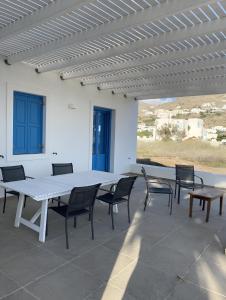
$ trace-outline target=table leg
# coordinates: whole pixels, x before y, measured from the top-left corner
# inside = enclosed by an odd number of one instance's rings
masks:
[[[211,205],[211,200],[208,200],[207,211],[206,218],[206,222],[210,221],[209,220],[209,217]]]
[[[189,215],[190,219],[192,216],[193,202],[193,197],[194,196],[190,195],[190,202]]]
[[[223,201],[223,196],[221,196],[220,199],[220,206],[219,215],[222,215]]]
[[[40,223],[39,240],[41,242],[45,242],[46,232],[46,223],[47,219],[48,203],[48,199],[44,200],[43,199],[41,206],[41,218]]]
[[[18,200],[16,215],[15,222],[14,226],[18,228],[19,227],[22,214],[22,210],[24,205],[25,196],[24,194],[20,194],[19,197],[19,202]]]

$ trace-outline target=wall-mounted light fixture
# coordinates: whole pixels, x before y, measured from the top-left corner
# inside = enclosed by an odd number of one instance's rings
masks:
[[[68,109],[73,110],[77,109],[78,108],[74,105],[76,104],[71,103],[69,104],[68,105]]]

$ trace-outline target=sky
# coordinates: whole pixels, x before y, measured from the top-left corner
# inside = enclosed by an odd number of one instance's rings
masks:
[[[158,105],[162,104],[176,101],[176,98],[161,98],[157,99],[151,99],[143,100],[143,102],[149,104],[154,105]]]

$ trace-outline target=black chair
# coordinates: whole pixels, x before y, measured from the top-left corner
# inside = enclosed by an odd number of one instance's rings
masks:
[[[130,204],[129,206],[130,201],[130,197],[133,186],[137,176],[132,176],[134,177],[128,177],[120,179],[116,185],[112,185],[110,191],[104,194],[98,196],[97,199],[102,201],[108,204],[109,206],[109,213],[111,214],[112,224],[112,229],[114,229],[114,219],[113,206],[120,203],[127,202],[128,216],[128,221],[130,224]],[[113,187],[115,187],[115,191],[113,191]]]
[[[175,168],[176,172],[175,191],[174,197],[176,198],[176,194],[178,195],[177,202],[180,203],[180,196],[181,188],[190,189],[194,190],[196,187],[201,188],[203,188],[204,184],[203,179],[195,174],[194,166],[192,165],[182,165],[176,164]],[[200,184],[199,185],[195,182],[195,178],[197,178],[200,180]],[[200,204],[201,206],[201,202],[200,200]],[[177,191],[178,188],[178,193]]]
[[[33,179],[32,177],[26,176],[25,175],[24,167],[22,165],[18,165],[16,166],[12,166],[2,167],[0,168],[2,173],[2,181],[5,182],[9,182],[16,181],[25,180],[28,178]],[[4,200],[3,209],[3,213],[5,213],[6,202],[7,198],[7,194],[13,195],[18,197],[19,199],[19,193],[15,191],[7,191],[5,188],[4,191]],[[27,196],[25,194],[25,197],[24,208],[25,206]]]
[[[52,174],[53,176],[66,174],[73,173],[73,164],[71,163],[56,163],[52,164]]]
[[[80,215],[88,214],[89,216],[89,220],[91,221],[91,225],[92,239],[94,239],[93,215],[94,205],[97,193],[101,184],[97,184],[95,185],[84,187],[76,187],[72,189],[69,200],[68,204],[66,204],[62,201],[60,202],[64,204],[65,205],[58,207],[52,207],[48,208],[51,209],[65,218],[65,226],[66,244],[66,248],[69,249],[68,232],[68,224],[67,222],[69,218],[74,218],[74,227],[76,227],[76,217]]]
[[[143,175],[145,180],[146,186],[147,191],[144,204],[144,212],[146,209],[149,197],[152,194],[165,194],[169,196],[168,205],[170,208],[170,216],[172,213],[172,206],[173,194],[173,190],[170,184],[164,181],[157,179],[158,178],[149,179],[147,175],[146,171],[144,167],[142,167],[141,171]]]

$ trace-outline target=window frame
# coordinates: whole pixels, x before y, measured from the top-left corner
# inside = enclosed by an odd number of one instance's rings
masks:
[[[41,154],[45,152],[44,149],[45,147],[43,137],[43,128],[44,130],[43,123],[44,107],[45,101],[44,99],[45,97],[41,95],[33,94],[24,92],[14,91],[13,96],[13,155],[24,155]],[[24,153],[20,153],[20,150],[14,145],[15,141],[16,131],[16,129],[18,125],[17,118],[18,116],[16,110],[18,107],[19,102],[21,99],[21,95],[24,101],[23,97],[27,97],[28,98],[28,102],[26,98],[25,99],[25,107],[26,120],[24,126],[25,124],[25,135],[26,145]],[[30,111],[32,103],[34,103],[38,104],[40,110],[40,116],[39,114],[40,119],[37,123],[40,131],[40,136],[41,140],[38,147],[37,146],[36,144],[35,148],[39,148],[37,152],[37,153],[32,152],[32,148],[30,144],[30,137],[29,132],[31,128],[31,125],[29,121],[31,117]],[[19,101],[16,103],[15,100]],[[31,98],[34,97],[33,99]]]
[[[26,86],[26,84],[19,84],[15,85],[7,85],[7,90],[6,105],[7,109],[6,118],[6,125],[7,129],[6,140],[6,158],[8,161],[12,161],[16,162],[21,161],[41,159],[47,159],[48,157],[47,152],[48,154],[47,134],[47,105],[48,91],[34,87],[30,86]],[[43,143],[44,147],[42,153],[34,154],[13,154],[13,123],[14,95],[14,91],[30,94],[43,96],[44,105],[43,106]]]

